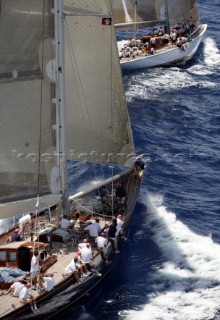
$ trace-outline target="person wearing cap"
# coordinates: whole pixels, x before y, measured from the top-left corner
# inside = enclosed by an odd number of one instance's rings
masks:
[[[80,283],[79,277],[79,273],[78,273],[74,259],[75,258],[73,258],[70,263],[69,263],[65,269],[63,275],[62,273],[63,277],[71,276],[69,275],[73,274],[75,278],[75,279],[78,284]]]
[[[41,291],[45,291],[48,292],[52,291],[55,285],[54,275],[53,272],[48,272],[48,273],[44,275],[40,274],[39,279],[39,286]]]
[[[84,237],[83,242],[79,243],[78,246],[80,249],[84,247],[86,247],[86,243],[88,243],[88,239],[86,237],[85,239]]]
[[[118,214],[116,219],[117,221],[117,229],[116,236],[124,234],[123,233],[123,227],[122,229],[123,225],[122,216],[121,214]]]
[[[108,259],[107,252],[106,248],[108,243],[107,234],[103,232],[96,238],[96,242],[97,244],[98,250],[102,258],[106,263],[107,264],[109,264],[110,263]]]
[[[7,294],[12,293],[10,294],[14,297],[19,297],[19,295],[21,291],[24,287],[25,285],[23,279],[24,278],[20,278],[12,284],[6,293]]]
[[[82,241],[84,242],[79,243],[78,246],[78,250],[82,250],[81,249],[86,247],[87,245],[87,243],[89,243],[87,239],[86,238]],[[91,249],[91,246],[90,247]]]
[[[74,255],[73,259],[74,257],[74,263],[75,261],[76,268],[79,273],[79,275],[80,277],[84,275],[88,275],[89,274],[86,266],[85,263],[82,262],[81,256],[81,252],[79,251]]]
[[[93,257],[90,245],[88,242],[85,247],[80,250],[81,254],[81,257],[82,261],[86,266],[89,271],[93,271],[96,275],[101,276],[101,272],[100,274],[96,269],[96,266],[95,266]]]
[[[22,289],[20,292],[19,297],[21,300],[20,302],[24,304],[29,303],[31,308],[32,312],[36,313],[38,310],[36,305],[36,301],[34,297],[31,295],[29,290],[31,286],[31,283],[27,283]]]

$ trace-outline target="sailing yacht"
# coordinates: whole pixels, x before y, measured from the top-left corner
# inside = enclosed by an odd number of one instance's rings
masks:
[[[129,32],[129,41],[126,34],[125,39],[118,41],[118,46],[120,61],[122,69],[133,70],[137,69],[161,66],[165,66],[184,65],[187,61],[191,59],[196,52],[202,40],[207,28],[207,24],[201,24],[196,0],[113,0],[112,8],[115,26],[117,31],[124,31]]]
[[[112,20],[110,0],[73,1],[69,0],[2,0],[1,5],[0,29],[1,49],[1,67],[0,90],[1,94],[0,177],[0,211],[1,219],[11,220],[15,223],[0,235],[0,259],[1,319],[56,319],[60,315],[71,313],[87,302],[92,293],[96,292],[118,261],[120,253],[115,253],[110,241],[106,246],[106,253],[112,263],[106,264],[97,248],[94,240],[84,230],[87,225],[98,219],[102,230],[106,231],[119,212],[122,217],[124,234],[125,236],[136,204],[141,182],[142,171],[135,163],[135,153],[122,79],[114,27]],[[6,291],[17,278],[20,271],[24,285],[30,280],[30,261],[37,250],[40,262],[41,275],[54,273],[55,286],[51,292],[29,290],[31,295],[36,299],[37,308],[34,313],[29,303],[21,304],[19,298],[11,296]],[[78,253],[78,245],[85,238],[90,244],[93,255],[93,263],[97,272],[81,275],[80,282],[75,279],[73,274],[63,278],[64,269]],[[19,217],[34,212],[33,223],[25,225],[22,241],[11,242],[9,237],[15,230]],[[118,185],[123,186],[126,194],[126,203],[116,197],[116,189]],[[80,181],[80,167],[87,171],[84,178],[74,194],[70,194],[70,189]],[[59,221],[66,214],[71,223],[67,231],[59,227]],[[79,171],[74,182],[68,175],[74,171],[75,164]],[[122,250],[125,243],[122,236],[118,240],[118,250]],[[86,179],[90,172],[95,173],[91,185]],[[4,278],[3,270],[9,272],[8,280]],[[106,190],[105,195],[100,193],[102,186]]]

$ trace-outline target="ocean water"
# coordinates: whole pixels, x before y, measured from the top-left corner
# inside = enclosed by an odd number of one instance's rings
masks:
[[[121,260],[117,271],[111,275],[97,299],[76,317],[75,313],[69,318],[78,320],[220,320],[220,197],[219,193],[220,177],[220,53],[220,0],[198,0],[202,23],[208,23],[206,35],[195,56],[186,66],[179,68],[154,68],[131,73],[125,73],[123,78],[137,154],[142,154],[146,162],[146,168],[139,198],[131,224],[124,252],[120,252]],[[81,185],[84,175],[88,176],[87,167],[78,166],[72,173],[72,183],[70,180],[70,189]],[[0,229],[8,226],[0,222]],[[101,178],[102,174],[95,172]]]
[[[105,285],[100,295],[90,308],[80,314],[79,319],[112,320],[215,320],[220,319],[220,199],[219,191],[220,179],[220,60],[220,30],[218,22],[220,18],[220,0],[205,1],[201,0],[198,3],[202,22],[208,24],[207,33],[193,60],[182,68],[155,68],[124,75],[124,83],[137,153],[143,154],[146,161],[146,168],[139,199],[132,221],[126,245],[126,252],[122,253],[120,265]]]

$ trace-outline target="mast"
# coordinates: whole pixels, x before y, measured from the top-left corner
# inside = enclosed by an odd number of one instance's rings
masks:
[[[168,5],[167,0],[164,0],[165,15],[166,23],[164,29],[165,29],[164,32],[170,34],[170,29],[169,16]]]
[[[135,2],[135,39],[137,36],[137,0]]]
[[[60,189],[62,196],[62,206],[61,204],[62,213],[69,214],[69,210],[67,206],[67,188],[66,165],[66,115],[65,92],[65,78],[64,71],[65,73],[64,62],[64,8],[63,1],[58,0],[54,0],[55,18],[55,29],[56,51],[56,67],[57,79],[56,88],[57,110],[57,114],[58,118],[57,121],[58,129],[57,139],[58,137],[57,146],[57,151],[59,174],[60,185]]]

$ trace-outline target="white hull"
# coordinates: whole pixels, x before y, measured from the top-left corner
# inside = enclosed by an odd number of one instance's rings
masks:
[[[185,51],[183,51],[179,48],[175,46],[176,47],[167,48],[167,50],[150,55],[141,57],[138,57],[134,59],[128,59],[125,61],[120,60],[122,70],[130,70],[146,68],[154,67],[158,66],[173,65],[183,64],[187,61],[191,59],[196,52],[202,40],[204,34],[208,25],[204,24],[200,26],[201,30],[197,37],[193,38],[190,42],[187,42]]]

